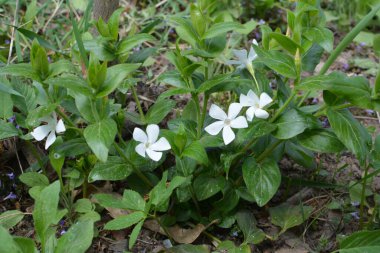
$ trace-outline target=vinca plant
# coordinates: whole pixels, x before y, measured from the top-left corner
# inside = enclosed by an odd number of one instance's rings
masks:
[[[368,205],[365,194],[368,181],[379,166],[380,138],[373,139],[370,132],[351,114],[350,107],[379,110],[380,76],[373,86],[363,77],[328,71],[330,66],[353,39],[372,19],[380,9],[378,4],[334,47],[334,35],[327,27],[318,0],[298,0],[292,9],[287,9],[286,31],[253,21],[242,24],[219,10],[215,0],[200,0],[189,5],[188,15],[171,15],[165,22],[176,35],[171,47],[165,48],[153,33],[151,27],[120,36],[119,21],[124,9],[116,10],[107,22],[100,18],[94,22],[98,36],[82,35],[72,14],[73,38],[69,55],[52,57],[52,53],[40,36],[30,40],[30,62],[9,64],[0,68],[0,93],[2,102],[0,128],[0,139],[18,138],[32,149],[37,162],[18,177],[28,187],[35,206],[30,214],[13,209],[0,215],[0,252],[85,252],[101,232],[128,229],[128,248],[132,251],[142,228],[150,228],[168,238],[174,246],[167,252],[211,252],[206,247],[191,245],[202,232],[214,245],[213,252],[251,252],[251,245],[257,245],[267,240],[275,240],[290,228],[300,225],[313,216],[315,205],[270,202],[275,197],[281,198],[280,186],[290,177],[277,165],[286,156],[309,170],[316,170],[315,154],[352,152],[359,161],[364,176],[355,185],[360,188],[360,216],[362,228],[366,229]],[[149,86],[142,81],[149,67],[143,63],[163,50],[169,66],[155,81],[166,88],[148,108],[139,93]],[[364,247],[379,249],[378,231],[363,231],[343,239],[339,252],[347,252]],[[28,215],[32,216],[35,232],[33,238],[12,236],[8,231]],[[216,227],[241,230],[242,238],[240,246],[213,233]],[[279,229],[269,234],[256,222],[253,209],[267,211],[270,222]],[[323,102],[313,105],[307,102],[314,93],[323,97]],[[103,219],[101,215],[116,209],[121,211],[110,219]],[[260,30],[261,38],[254,39],[249,35],[254,28]],[[117,184],[113,191],[101,186],[110,181]],[[316,69],[324,54],[329,56],[320,69]],[[68,229],[64,234],[59,232],[62,221]],[[369,238],[365,246],[360,238]]]

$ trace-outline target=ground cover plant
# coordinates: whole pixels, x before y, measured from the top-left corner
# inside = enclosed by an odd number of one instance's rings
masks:
[[[0,79],[0,139],[26,148],[31,157],[20,157],[17,146],[14,159],[0,159],[5,185],[1,204],[9,207],[23,191],[16,185],[24,184],[28,193],[28,208],[19,207],[7,208],[0,214],[0,252],[147,252],[139,244],[145,230],[154,231],[154,237],[166,238],[159,252],[262,252],[301,227],[305,232],[317,226],[323,214],[329,209],[349,214],[337,222],[337,227],[330,236],[334,242],[330,247],[324,235],[320,236],[318,244],[302,252],[378,252],[380,248],[379,211],[379,194],[370,187],[379,170],[380,139],[375,128],[368,127],[355,116],[355,109],[373,113],[379,109],[380,77],[379,70],[370,78],[329,70],[357,35],[378,19],[380,4],[370,2],[362,19],[334,45],[334,33],[328,28],[324,12],[318,0],[282,1],[261,1],[246,5],[232,1],[199,0],[195,1],[169,1],[132,3],[117,9],[110,16],[92,20],[92,1],[54,1],[56,7],[39,32],[33,31],[33,23],[40,25],[38,15],[53,3],[27,2],[25,12],[20,12],[20,2],[4,1],[2,12],[13,10],[16,14],[6,25],[12,32],[1,58]],[[360,172],[359,178],[343,184],[323,178],[322,157],[335,159],[334,176],[349,165],[338,166],[338,160],[346,154],[353,156]],[[305,200],[311,189],[330,190],[323,202]],[[122,241],[120,249],[96,248],[96,242],[111,240]],[[356,227],[349,233],[339,233],[339,225],[356,219]],[[263,20],[272,7],[280,17],[271,23]],[[21,235],[17,232],[24,221],[30,221],[30,233]],[[298,171],[291,173],[281,165],[289,159]],[[153,86],[156,90],[151,99],[144,94]],[[62,10],[61,22],[54,26],[57,13]],[[374,52],[378,55],[377,37],[373,36]],[[250,12],[257,16],[248,19]],[[243,7],[253,8],[252,13]],[[19,13],[25,14],[18,20]]]

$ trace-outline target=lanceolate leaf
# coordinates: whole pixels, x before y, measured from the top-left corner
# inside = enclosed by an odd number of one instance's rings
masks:
[[[303,51],[302,47],[295,42],[290,38],[280,33],[274,32],[273,32],[269,34],[269,36],[278,42],[281,47],[282,47],[292,54],[295,55],[297,49],[298,49],[302,52]]]
[[[202,39],[206,39],[216,37],[220,35],[224,34],[230,31],[242,29],[244,29],[244,26],[239,23],[235,22],[220,22],[222,23],[217,23],[211,26],[204,34]]]
[[[271,218],[271,222],[276,225],[281,227],[283,232],[288,229],[295,226],[302,224],[303,222],[309,218],[313,210],[313,207],[298,205],[300,206],[293,206],[285,203],[275,207],[270,208],[269,211]]]
[[[277,191],[281,181],[281,174],[276,161],[272,160],[268,160],[261,164],[256,163],[256,161],[252,158],[248,158],[243,165],[243,178],[248,190],[253,196],[257,203],[260,207],[265,205],[274,195]]]
[[[117,125],[112,119],[108,118],[109,119],[104,119],[94,124],[87,126],[83,133],[87,143],[98,159],[104,162],[107,160],[109,147],[110,147],[114,140],[115,136],[117,132]]]
[[[334,36],[332,32],[327,28],[323,27],[311,27],[313,28],[308,28],[303,34],[305,37],[313,42],[318,44],[322,47],[328,52],[331,52],[333,49]]]
[[[371,142],[371,137],[367,131],[352,115],[348,110],[335,111],[329,108],[327,110],[327,115],[332,128],[337,136],[344,145],[352,152],[357,156],[360,161],[364,161],[369,152],[369,145]]]
[[[374,231],[361,231],[354,233],[351,235],[347,237],[341,242],[339,252],[342,253],[375,253],[380,252],[380,233],[379,229]]]
[[[117,54],[121,56],[126,54],[128,53],[134,48],[140,44],[147,41],[153,41],[155,40],[154,37],[148,34],[140,33],[142,34],[136,34],[132,36],[126,38],[121,41],[117,51]]]
[[[88,96],[92,95],[92,91],[90,87],[86,82],[86,81],[77,76],[71,75],[65,75],[67,76],[62,76],[46,80],[45,82],[48,84],[55,86],[63,87],[69,89],[70,89],[86,96]]]
[[[91,245],[93,237],[94,230],[93,221],[87,220],[85,221],[79,221],[71,226],[69,230],[59,239],[56,247],[54,253],[66,253],[68,252],[73,253],[80,253],[85,252]]]
[[[10,65],[0,68],[0,75],[5,74],[16,76],[20,76],[32,79],[33,80],[40,81],[40,77],[38,75],[33,69],[31,64],[24,63],[20,63],[18,64],[14,64]]]
[[[110,156],[106,162],[101,162],[97,163],[91,171],[88,177],[88,181],[92,182],[100,180],[112,180],[110,181],[122,180],[126,178],[131,174],[133,170],[131,166],[132,165],[127,164],[122,158],[115,156]]]
[[[328,130],[322,129],[313,130],[307,131],[302,134],[298,136],[298,140],[301,145],[313,151],[323,153],[335,153],[343,151],[345,148],[344,144],[337,137],[334,132]]]
[[[145,213],[144,213],[140,211],[137,211],[127,215],[120,216],[109,222],[105,225],[104,229],[109,230],[118,230],[122,229],[127,228],[139,222],[145,218],[146,217]]]
[[[148,111],[145,118],[146,119],[146,123],[151,124],[157,124],[161,122],[170,112],[176,104],[176,102],[172,100],[167,99],[165,100],[161,100],[155,103]]]

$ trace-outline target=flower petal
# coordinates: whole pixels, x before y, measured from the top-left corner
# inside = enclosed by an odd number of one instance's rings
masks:
[[[247,120],[251,122],[253,119],[255,115],[255,110],[256,112],[257,108],[252,106],[253,107],[248,108],[246,112]]]
[[[223,129],[223,138],[225,145],[227,145],[232,142],[235,138],[235,135],[231,128],[232,127],[226,126]]]
[[[136,141],[144,143],[148,141],[148,138],[146,134],[142,129],[135,127],[133,133],[133,139]]]
[[[254,49],[251,47],[251,49],[250,49],[247,61],[249,63],[253,63],[251,62],[257,58],[257,55]]]
[[[150,148],[155,151],[162,151],[169,150],[171,147],[169,143],[166,138],[162,137],[158,140],[158,141],[152,144]]]
[[[241,105],[241,106],[245,107],[243,106],[253,106],[253,101],[247,96],[243,94],[240,94],[240,98],[239,101]]]
[[[258,46],[258,43],[256,39],[253,39],[252,42],[252,44]]]
[[[48,135],[51,130],[51,127],[48,125],[43,125],[38,127],[31,132],[31,134],[37,141],[41,141],[43,139]]]
[[[221,131],[224,126],[225,126],[224,121],[218,121],[216,122],[215,122],[209,125],[205,128],[205,131],[211,135],[216,135]]]
[[[234,60],[230,60],[226,61],[226,64],[229,65],[239,65],[242,63],[240,61]]]
[[[226,119],[227,117],[226,113],[218,106],[214,104],[212,104],[209,111],[209,115],[213,118],[215,119],[222,120],[222,121]]]
[[[151,144],[156,142],[158,138],[159,132],[159,126],[155,124],[151,124],[149,125],[148,125],[146,130],[147,132],[148,140]]]
[[[65,127],[62,119],[60,119],[57,124],[56,127],[55,131],[57,132],[55,133],[60,133],[65,132],[66,128]]]
[[[232,120],[236,118],[236,117],[240,112],[242,108],[242,105],[238,103],[231,103],[228,109],[228,119]]]
[[[142,143],[138,144],[135,148],[135,150],[140,156],[145,157],[145,153],[146,149],[145,147],[145,143]]]
[[[250,89],[247,95],[252,102],[252,105],[259,104],[260,102],[259,97],[251,90]]]
[[[56,135],[54,131],[51,131],[47,138],[45,145],[45,148],[46,150],[54,143],[56,139]]]
[[[267,119],[269,117],[269,113],[262,109],[257,109],[255,112],[255,116],[258,118]]]
[[[260,101],[259,104],[260,108],[262,108],[267,105],[271,103],[273,101],[271,97],[268,94],[264,92],[265,93],[261,93],[260,97]]]
[[[244,62],[246,62],[248,53],[247,54],[247,50],[243,49],[241,50],[232,50],[234,55],[238,58],[239,61],[243,63]]]
[[[149,157],[153,160],[157,162],[158,161],[160,160],[162,156],[162,152],[157,152],[150,149],[146,149],[146,152]]]
[[[231,121],[231,128],[236,128],[238,129],[243,128],[247,128],[248,126],[248,124],[246,118],[244,116],[240,116],[235,119]]]

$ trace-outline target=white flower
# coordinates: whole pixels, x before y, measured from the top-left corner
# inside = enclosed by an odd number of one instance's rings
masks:
[[[252,67],[252,61],[256,59],[257,57],[257,55],[255,51],[251,45],[251,47],[249,53],[246,52],[248,51],[244,49],[242,50],[233,50],[233,54],[239,59],[237,60],[231,60],[227,61],[227,64],[234,65],[240,65],[236,68],[240,69],[247,68],[249,71]],[[257,41],[254,39],[252,42],[252,44],[258,45]]]
[[[235,139],[235,135],[231,128],[247,128],[248,124],[244,116],[237,116],[243,107],[238,103],[232,103],[229,107],[228,111],[228,115],[219,107],[217,105],[213,104],[210,109],[209,114],[212,118],[220,120],[208,125],[204,130],[211,135],[217,135],[223,128],[223,139],[226,146]]]
[[[45,149],[47,149],[55,142],[56,138],[56,133],[63,133],[66,129],[62,120],[57,121],[57,116],[54,112],[50,117],[46,117],[41,120],[48,123],[45,125],[40,126],[34,129],[31,133],[31,135],[38,141],[43,140],[47,135],[47,139],[45,145]]]
[[[255,116],[259,118],[265,119],[269,117],[269,113],[267,111],[263,110],[264,107],[269,104],[273,101],[271,97],[266,93],[261,93],[260,98],[251,90],[250,90],[247,95],[241,94],[240,97],[240,102],[241,106],[247,106],[249,107],[247,111],[246,112],[247,120],[251,122],[254,117]]]
[[[136,146],[135,151],[143,157],[147,157],[144,155],[147,154],[152,160],[157,161],[161,160],[162,155],[162,151],[169,150],[171,147],[169,143],[166,138],[162,137],[157,141],[159,133],[159,125],[152,124],[147,126],[146,133],[140,128],[135,128],[133,134],[133,139],[141,143]]]

